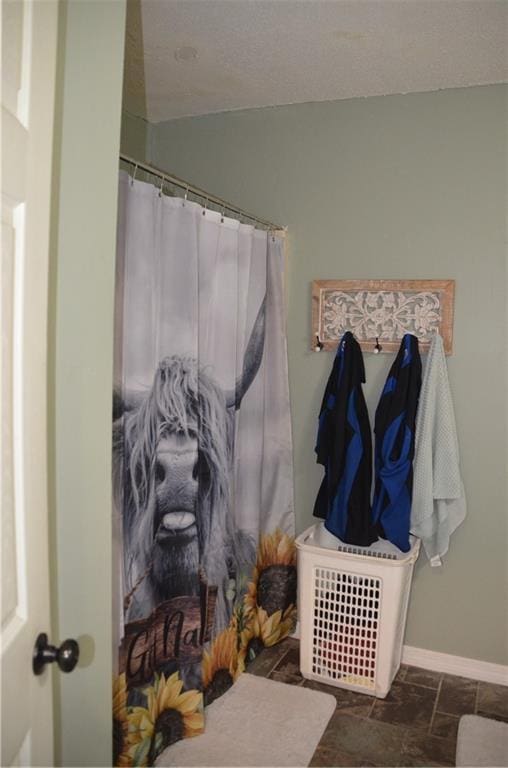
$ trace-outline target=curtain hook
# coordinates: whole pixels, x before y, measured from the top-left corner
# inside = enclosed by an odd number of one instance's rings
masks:
[[[224,223],[224,221],[225,207],[223,206],[221,213],[221,218],[220,222],[223,223]]]
[[[206,214],[208,202],[208,198],[205,198],[205,204],[202,213],[203,216],[207,215]]]
[[[161,180],[161,184],[159,190],[159,197],[161,197],[163,196],[164,178],[162,175]]]
[[[131,179],[131,186],[133,186],[135,180],[138,167],[138,165],[136,162],[133,175]]]
[[[182,202],[182,206],[185,206],[188,197],[189,187],[187,186],[185,190],[184,198]]]
[[[378,354],[382,351],[382,347],[379,343],[379,341],[378,337],[375,337],[376,341],[376,342],[373,352],[374,350],[374,354]]]
[[[322,350],[324,346],[322,342],[318,333],[316,334],[315,335],[316,339],[316,343],[314,347],[314,351],[318,352],[322,351]]]

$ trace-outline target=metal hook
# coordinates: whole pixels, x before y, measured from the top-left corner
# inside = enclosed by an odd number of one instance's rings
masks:
[[[221,212],[221,216],[220,223],[224,223],[225,207],[223,207]]]
[[[164,178],[165,177],[161,177],[161,184],[159,190],[159,197],[161,197],[163,196]]]
[[[138,165],[136,162],[132,178],[131,179],[131,186],[133,186],[135,180],[138,167]]]
[[[205,204],[202,213],[203,216],[207,215],[206,214],[208,202],[208,198],[205,198]]]
[[[376,338],[376,343],[374,349],[374,354],[378,354],[382,351],[382,347],[379,343],[379,341],[378,337],[374,337]]]
[[[324,346],[321,340],[320,339],[319,334],[315,334],[316,338],[316,345],[315,343],[314,351],[318,352],[322,351],[322,350]]]

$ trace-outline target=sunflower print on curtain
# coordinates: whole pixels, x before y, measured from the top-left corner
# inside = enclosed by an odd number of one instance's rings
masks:
[[[152,765],[161,753],[179,739],[196,736],[206,727],[206,705],[222,695],[248,666],[260,649],[278,642],[292,630],[296,612],[296,581],[291,442],[283,290],[283,240],[202,208],[197,204],[160,194],[157,187],[120,175],[115,318],[115,385],[113,399],[113,452],[114,636],[113,727],[115,766]]]

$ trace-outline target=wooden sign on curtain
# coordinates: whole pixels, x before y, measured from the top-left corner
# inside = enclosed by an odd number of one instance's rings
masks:
[[[455,280],[317,280],[312,283],[312,332],[311,347],[315,347],[317,335],[325,350],[334,350],[345,331],[352,331],[364,352],[373,350],[378,338],[383,352],[393,352],[398,350],[402,338],[405,333],[411,333],[418,337],[421,349],[426,350],[434,333],[438,330],[442,337],[446,354],[452,353],[454,292]]]

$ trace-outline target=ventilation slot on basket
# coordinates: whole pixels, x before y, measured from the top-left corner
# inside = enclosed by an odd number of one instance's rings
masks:
[[[312,652],[312,671],[315,675],[349,684],[366,688],[373,688],[375,684],[381,593],[381,580],[376,578],[354,575],[326,568],[314,567],[314,602]]]
[[[365,548],[359,548],[352,546],[343,545],[339,545],[336,549],[340,552],[378,558],[393,560],[397,560],[397,556],[395,554],[391,553],[375,551],[371,551]]]

